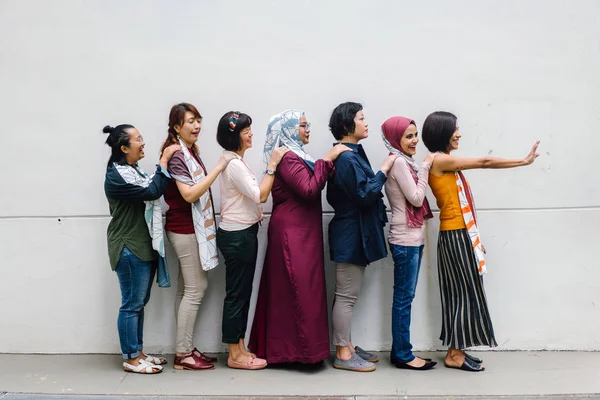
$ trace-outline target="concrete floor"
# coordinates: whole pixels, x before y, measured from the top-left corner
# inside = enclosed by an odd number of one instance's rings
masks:
[[[189,396],[199,399],[219,397],[223,399],[240,396],[251,398],[291,396],[303,398],[308,397],[355,399],[400,398],[408,397],[425,398],[432,396],[453,397],[483,396],[478,399],[500,396],[565,398],[600,398],[600,356],[600,352],[479,352],[478,356],[485,359],[486,372],[472,373],[446,368],[440,364],[432,371],[411,371],[395,369],[389,362],[387,355],[382,353],[376,371],[369,373],[356,373],[333,369],[330,360],[317,370],[301,370],[289,368],[271,368],[261,371],[248,371],[232,370],[226,367],[226,355],[220,355],[217,369],[209,371],[175,371],[172,367],[172,355],[163,373],[153,376],[125,373],[120,366],[120,357],[116,355],[24,355],[0,354],[0,399],[52,399],[68,397],[95,399],[119,398],[132,395],[150,398]],[[442,363],[444,353],[421,353]]]

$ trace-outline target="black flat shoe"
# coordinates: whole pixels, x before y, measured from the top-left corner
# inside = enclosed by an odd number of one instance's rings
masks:
[[[482,359],[478,358],[467,353],[463,351],[463,353],[467,359],[468,359],[476,363],[480,364],[484,361]]]
[[[433,368],[437,363],[437,362],[428,360],[430,361],[426,361],[426,362],[423,366],[419,367],[412,366],[406,363],[399,362],[395,363],[396,367],[401,369],[416,370],[429,370]]]
[[[394,365],[400,361],[398,361],[395,359],[394,358],[390,358],[392,364],[394,364]],[[423,360],[427,362],[431,362],[433,360],[429,358],[420,358]],[[437,362],[436,363],[437,365]]]
[[[468,358],[465,358],[464,362],[463,363],[460,367],[455,366],[451,366],[446,364],[444,365],[448,368],[458,369],[470,372],[481,372],[485,370],[485,368],[479,364],[472,361]]]

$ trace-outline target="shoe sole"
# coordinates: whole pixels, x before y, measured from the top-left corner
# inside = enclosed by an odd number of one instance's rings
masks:
[[[259,366],[254,368],[249,368],[241,366],[236,366],[230,365],[228,364],[227,366],[232,369],[247,370],[260,370],[264,369],[269,365],[267,364],[263,366]]]
[[[215,369],[214,365],[213,364],[212,368],[204,368],[198,369],[190,367],[179,365],[174,365],[173,368],[177,370],[187,370],[198,371],[207,370],[211,370]]]
[[[455,369],[467,372],[481,372],[485,371],[485,367],[481,367],[481,369],[476,370],[464,369],[460,367],[456,366],[450,366],[446,364],[444,364],[446,368],[453,369]]]
[[[352,371],[357,372],[371,372],[375,370],[376,368],[375,366],[371,367],[362,368],[350,367],[342,366],[334,364],[333,363],[333,367],[337,369]]]

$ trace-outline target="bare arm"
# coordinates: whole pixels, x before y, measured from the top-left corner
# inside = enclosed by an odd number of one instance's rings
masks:
[[[189,185],[185,183],[176,180],[176,184],[178,189],[185,201],[189,203],[194,203],[203,195],[208,191],[210,187],[221,173],[224,171],[232,157],[221,156],[215,168],[211,171],[200,181],[193,185]]]
[[[444,154],[438,155],[434,160],[433,165],[435,170],[439,172],[454,172],[462,170],[475,169],[503,169],[524,166],[532,164],[539,155],[536,151],[540,142],[538,140],[532,148],[527,156],[523,159],[505,159],[497,157],[466,158],[460,157],[455,157]]]

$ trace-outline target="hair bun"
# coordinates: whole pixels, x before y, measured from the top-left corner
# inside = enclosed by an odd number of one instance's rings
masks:
[[[115,130],[116,129],[108,125],[103,128],[103,133],[105,133],[112,134]]]

